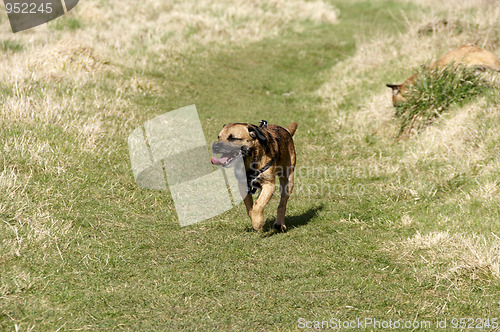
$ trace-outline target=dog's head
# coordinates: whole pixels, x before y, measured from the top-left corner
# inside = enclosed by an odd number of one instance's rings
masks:
[[[392,96],[393,104],[394,106],[398,106],[403,103],[407,102],[407,99],[405,95],[409,92],[408,91],[409,87],[413,85],[417,82],[418,74],[419,73],[415,73],[407,79],[401,84],[386,84],[386,86],[392,89]],[[424,66],[422,66],[422,68],[427,68]]]
[[[406,102],[406,98],[403,96],[403,92],[405,88],[404,84],[398,84],[400,85],[394,84],[386,84],[386,86],[392,89],[392,96],[393,106],[397,106],[402,103]]]
[[[242,156],[244,158],[250,156],[255,149],[267,144],[268,139],[260,127],[251,124],[237,123],[232,123],[224,126],[218,136],[218,141],[212,145],[212,151],[216,154],[221,154],[221,158],[212,157],[211,160],[212,164],[217,165],[221,165],[224,167],[230,167],[232,163],[238,156]]]

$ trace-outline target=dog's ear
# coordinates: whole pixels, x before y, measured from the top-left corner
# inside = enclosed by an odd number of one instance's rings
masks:
[[[255,139],[255,138],[258,139],[261,144],[263,144],[267,143],[268,139],[267,138],[264,134],[261,128],[254,126],[249,126],[248,128],[249,134],[251,137]]]
[[[386,84],[386,86],[392,89],[393,93],[394,97],[395,96],[399,93],[401,86],[401,84],[398,85],[394,84]]]

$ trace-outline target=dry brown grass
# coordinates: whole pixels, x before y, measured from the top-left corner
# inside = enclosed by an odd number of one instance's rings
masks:
[[[400,83],[414,72],[407,68],[417,68],[423,64],[429,64],[445,52],[467,43],[474,43],[498,54],[497,50],[500,46],[500,39],[495,32],[500,26],[500,5],[487,0],[478,2],[459,0],[447,2],[441,2],[422,0],[408,1],[400,0],[404,2],[411,2],[430,7],[430,13],[421,12],[416,19],[406,19],[407,31],[395,37],[381,36],[375,39],[365,40],[363,36],[359,37],[359,46],[356,54],[348,59],[337,64],[330,72],[331,79],[318,90],[318,94],[324,99],[324,107],[335,113],[339,111],[338,106],[342,104],[346,95],[358,90],[363,84],[366,79],[374,80],[382,72],[392,72],[393,82],[380,81],[380,96],[370,97],[360,92],[359,99],[367,112],[373,113],[372,118],[380,118],[380,116],[391,112],[391,91],[384,86],[385,83]],[[473,5],[476,11],[473,15],[465,10]],[[359,121],[353,120],[357,124],[361,124],[366,121],[364,117],[360,117]],[[387,126],[387,122],[380,124]],[[377,75],[371,75],[375,71]]]
[[[491,114],[491,109],[487,109],[483,101],[478,103],[469,105],[457,110],[446,119],[436,126],[429,127],[420,134],[422,135],[415,140],[415,148],[403,158],[403,162],[413,163],[419,160],[423,161],[438,158],[448,160],[462,160],[466,159],[470,162],[476,162],[484,157],[489,153],[482,142],[485,133],[479,133],[479,123],[477,119],[480,114],[484,115]],[[487,137],[488,140],[493,137]]]
[[[460,11],[466,9],[480,7],[491,7],[495,5],[495,0],[455,0],[445,1],[419,0],[399,0],[402,2],[416,4],[420,6],[429,7],[435,10],[449,10]]]
[[[412,265],[425,265],[425,268],[418,268],[419,273],[436,279],[436,287],[444,285],[451,285],[457,287],[464,281],[477,280],[489,281],[500,278],[500,238],[494,234],[488,237],[476,235],[452,234],[448,232],[433,232],[425,235],[418,233],[414,236],[396,245],[401,259]]]
[[[299,31],[315,23],[336,24],[338,11],[326,1],[289,0],[221,1],[202,0],[198,2],[149,0],[145,2],[85,0],[67,16],[80,22],[81,28],[56,30],[51,24],[12,36],[3,12],[0,37],[22,45],[20,50],[4,50],[0,60],[0,100],[0,124],[20,132],[9,133],[1,143],[9,161],[0,172],[0,261],[11,263],[15,267],[0,274],[0,297],[10,307],[21,308],[28,312],[36,306],[52,311],[68,309],[53,307],[31,297],[29,290],[35,286],[39,297],[50,281],[17,265],[18,257],[36,252],[45,271],[48,264],[56,268],[69,260],[64,247],[78,242],[78,257],[69,265],[90,269],[97,265],[107,266],[106,253],[95,250],[86,230],[73,227],[79,220],[66,219],[80,195],[51,183],[36,183],[28,173],[32,170],[52,180],[68,183],[85,173],[79,169],[96,160],[113,163],[108,137],[115,143],[128,134],[127,121],[139,122],[137,118],[146,114],[129,97],[151,93],[159,95],[162,87],[140,75],[155,56],[164,66],[160,71],[184,65],[185,55],[194,52],[200,57],[224,47],[239,46],[279,35],[289,30]],[[500,45],[497,34],[500,14],[491,1],[454,1],[443,3],[425,0],[412,1],[433,9],[407,22],[408,30],[396,37],[381,35],[374,39],[358,36],[358,52],[330,69],[328,82],[317,91],[332,119],[331,123],[314,123],[314,130],[333,132],[326,145],[321,137],[302,136],[302,151],[311,150],[320,163],[331,165],[330,143],[342,147],[335,157],[349,173],[342,179],[348,182],[360,180],[360,191],[348,193],[360,201],[374,199],[377,204],[403,203],[404,209],[386,208],[392,217],[349,217],[334,221],[369,230],[377,227],[381,219],[391,233],[394,228],[407,232],[429,226],[450,231],[417,235],[388,246],[406,264],[415,268],[415,274],[433,280],[435,286],[467,284],[470,280],[491,281],[499,278],[499,242],[497,236],[452,234],[462,222],[470,226],[477,220],[459,220],[454,217],[437,213],[435,220],[423,221],[423,198],[429,197],[429,207],[453,203],[456,208],[466,210],[472,200],[486,209],[500,206],[500,183],[495,176],[500,168],[497,149],[492,148],[498,141],[498,126],[485,124],[500,123],[496,107],[483,100],[459,109],[419,135],[406,141],[396,141],[396,127],[392,120],[393,110],[386,78],[398,83],[411,74],[411,68],[430,62],[446,51],[467,42],[476,42],[498,54]],[[445,183],[456,175],[473,171],[476,178],[471,190],[459,188],[454,193],[435,200],[436,184]],[[106,184],[93,184],[90,190],[110,188],[107,198],[119,197],[121,192],[107,181],[122,181],[107,173]],[[84,202],[76,213],[89,213],[82,220],[93,222],[93,204]],[[119,213],[109,213],[112,223],[126,226]],[[341,198],[346,210],[365,207],[348,201]],[[473,5],[478,7],[476,17],[462,11]],[[324,183],[334,188],[339,177],[333,176]],[[420,169],[436,161],[445,167]],[[126,79],[120,76],[130,68],[137,71]],[[103,78],[112,92],[99,90]],[[61,135],[60,142],[49,136],[55,132]],[[376,215],[379,207],[365,205]],[[298,177],[298,187],[309,188]],[[296,231],[309,232],[311,228],[303,226]],[[329,214],[318,219],[329,222]],[[356,105],[349,105],[356,93]],[[165,202],[154,199],[158,207]],[[110,165],[122,171],[122,165]]]
[[[347,140],[360,140],[368,133],[375,133],[390,142],[394,139],[397,129],[393,119],[394,110],[392,106],[390,89],[385,87],[384,83],[399,83],[413,73],[407,68],[416,68],[421,64],[428,64],[444,52],[466,43],[475,42],[497,53],[497,36],[493,33],[500,21],[500,5],[492,5],[491,1],[474,2],[470,1],[454,1],[443,3],[422,0],[414,2],[433,8],[430,14],[422,12],[417,19],[407,21],[408,30],[396,37],[381,36],[370,40],[364,40],[360,35],[360,45],[355,55],[333,67],[329,75],[331,79],[318,90],[318,95],[323,98],[323,107],[331,111],[333,122],[330,127],[347,127],[356,128],[351,137],[340,137]],[[411,164],[432,154],[437,157],[462,159],[465,155],[467,159],[478,160],[486,155],[482,147],[494,138],[493,132],[479,133],[477,117],[486,117],[493,121],[499,120],[493,107],[487,109],[483,100],[457,111],[452,117],[441,119],[441,125],[428,128],[417,140],[417,144],[404,159]],[[380,92],[375,95],[367,95],[363,93],[362,88],[366,80],[375,80],[392,72],[393,82],[380,81]],[[346,115],[340,107],[346,97],[358,92],[359,110]],[[469,8],[473,2],[477,11],[476,16],[469,15],[464,9]],[[422,28],[427,26],[434,23],[433,30],[422,33]],[[442,26],[434,22],[457,22]],[[398,79],[399,72],[405,75]],[[458,30],[456,24],[461,25]]]
[[[36,123],[59,125],[66,131],[73,131],[87,152],[93,150],[102,134],[102,126],[99,118],[89,114],[82,108],[95,109],[106,115],[122,112],[122,107],[128,106],[126,101],[121,101],[121,94],[130,92],[140,94],[160,91],[158,87],[147,79],[135,76],[130,79],[116,81],[116,98],[111,101],[98,92],[87,94],[84,105],[81,97],[76,94],[66,95],[61,98],[58,94],[58,86],[48,88],[44,83],[65,84],[64,88],[79,89],[98,80],[106,73],[120,74],[119,67],[124,64],[136,67],[147,66],[147,60],[137,56],[137,51],[164,59],[167,66],[183,65],[182,55],[204,45],[212,45],[212,51],[217,49],[217,45],[233,44],[240,45],[276,35],[290,29],[301,29],[301,24],[305,21],[335,24],[337,20],[337,10],[325,1],[284,0],[260,1],[166,1],[154,0],[145,2],[89,0],[81,3],[65,17],[59,18],[58,24],[68,18],[78,20],[81,27],[75,30],[68,29],[56,30],[54,22],[13,35],[6,16],[3,12],[0,38],[20,46],[20,50],[6,50],[4,56],[0,57],[0,80],[5,86],[13,89],[13,95],[0,95],[0,104],[3,110],[0,114],[0,120],[31,124]]]
[[[141,49],[145,52],[168,60],[173,65],[181,60],[178,56],[194,50],[201,45],[242,44],[277,35],[289,29],[301,29],[301,22],[308,21],[335,24],[337,20],[337,9],[324,0],[308,1],[302,0],[214,1],[206,0],[193,2],[172,0],[168,1],[154,0],[145,2],[89,0],[81,3],[60,20],[71,18],[80,22],[81,27],[73,31],[69,29],[55,30],[44,25],[12,36],[6,15],[3,13],[0,38],[19,43],[25,50],[0,59],[0,68],[9,68],[0,72],[0,79],[4,80],[8,77],[15,80],[33,73],[38,76],[47,74],[55,79],[61,79],[61,71],[79,71],[94,73],[103,67],[103,64],[124,63],[139,65],[129,52]],[[38,52],[31,71],[27,71],[26,64],[28,56]],[[56,26],[53,21],[49,26]]]
[[[406,140],[396,140],[398,128],[393,119],[394,113],[390,91],[384,83],[400,83],[413,73],[411,67],[416,69],[422,64],[429,64],[445,52],[467,43],[475,43],[500,56],[500,35],[498,35],[500,18],[500,5],[493,1],[457,1],[441,2],[424,0],[406,1],[427,7],[427,11],[420,12],[416,18],[406,19],[407,30],[395,37],[383,36],[367,40],[360,35],[357,52],[331,69],[328,81],[316,92],[323,100],[322,106],[331,114],[330,129],[345,148],[341,153],[351,160],[357,151],[349,148],[363,145],[367,136],[374,136],[385,145],[402,151],[390,157],[376,156],[349,164],[354,168],[373,170],[372,175],[385,176],[390,173],[394,179],[404,178],[408,172],[412,176],[403,182],[395,180],[387,184],[380,184],[381,190],[417,201],[427,198],[431,200],[435,197],[439,184],[451,182],[457,175],[466,174],[466,179],[474,189],[469,190],[461,188],[443,200],[443,204],[449,204],[464,212],[475,202],[486,209],[496,209],[500,204],[500,187],[497,178],[499,162],[497,145],[500,116],[497,105],[482,98],[468,105],[455,109],[418,135]],[[396,253],[404,261],[414,267],[418,277],[425,276],[437,287],[445,284],[460,287],[468,281],[478,279],[488,281],[500,278],[500,240],[494,235],[466,235],[449,231],[416,235],[395,245],[389,245],[391,251]],[[435,220],[421,221],[406,213],[399,220],[400,226],[418,229],[432,224],[447,229],[454,229],[462,224],[474,223],[469,220],[457,220],[453,217],[436,215]],[[375,82],[380,85],[374,94],[366,94],[366,87]],[[353,94],[358,105],[349,107]],[[438,168],[427,165],[447,165]],[[474,7],[474,15],[468,10]]]
[[[95,76],[106,71],[117,71],[117,69],[109,64],[107,60],[103,60],[95,51],[92,47],[84,46],[72,40],[61,40],[54,45],[36,52],[28,58],[28,69],[31,74],[31,79],[38,81],[54,81],[59,82],[66,79],[69,79],[80,84],[84,84],[87,78]]]
[[[87,0],[79,3],[73,11],[54,22],[12,35],[5,11],[1,13],[0,39],[9,43],[0,57],[0,83],[7,92],[0,94],[0,122],[2,126],[19,125],[59,128],[76,142],[75,156],[66,156],[60,150],[68,148],[58,142],[32,134],[29,130],[1,141],[3,152],[22,162],[30,169],[42,170],[49,174],[65,174],[72,157],[89,154],[97,157],[110,152],[106,143],[106,135],[112,135],[104,118],[128,116],[123,122],[134,121],[133,104],[124,96],[131,94],[159,93],[160,89],[156,84],[136,74],[124,80],[120,76],[122,67],[147,68],[149,57],[157,57],[169,67],[182,65],[185,55],[207,45],[214,53],[219,45],[240,45],[279,35],[290,29],[300,30],[305,22],[335,24],[337,20],[337,10],[326,1],[285,0],[259,1],[171,1],[153,0],[144,2]],[[51,212],[51,203],[41,198],[32,200],[25,190],[32,184],[29,176],[21,176],[16,169],[6,167],[0,170],[0,231],[4,235],[0,250],[0,261],[21,255],[31,247],[41,251],[58,246],[59,240],[71,229],[71,222],[56,219]],[[91,87],[108,74],[114,76],[115,96]],[[2,280],[0,287],[15,289],[16,280],[29,279],[22,273],[12,272],[10,281]],[[66,19],[77,20],[81,26],[76,29],[65,28]],[[46,187],[47,194],[53,189]]]
[[[27,193],[26,189],[30,184],[31,176],[20,176],[13,167],[0,172],[0,215],[2,215],[2,222],[0,228],[4,236],[0,250],[0,260],[5,259],[11,256],[20,256],[26,250],[34,246],[42,252],[46,251],[48,247],[57,246],[58,239],[63,237],[71,229],[71,222],[58,220],[54,219],[46,209],[42,202],[34,202]],[[52,190],[48,187],[46,190]]]

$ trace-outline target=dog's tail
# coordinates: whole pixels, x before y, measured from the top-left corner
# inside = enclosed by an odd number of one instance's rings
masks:
[[[299,125],[295,122],[292,122],[288,127],[287,129],[292,136],[293,136],[298,126]]]

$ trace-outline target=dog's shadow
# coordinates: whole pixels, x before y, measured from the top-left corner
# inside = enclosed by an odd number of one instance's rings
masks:
[[[309,209],[303,213],[298,215],[292,216],[286,216],[285,221],[287,228],[287,232],[292,229],[300,227],[308,224],[324,207],[322,204],[317,206]],[[281,233],[281,232],[274,229],[273,225],[276,219],[275,216],[267,219],[263,229],[262,237],[269,237]],[[246,231],[250,232],[254,231],[252,227],[248,225]]]

